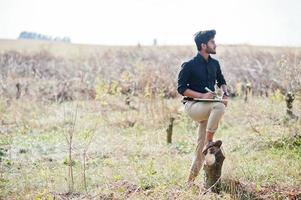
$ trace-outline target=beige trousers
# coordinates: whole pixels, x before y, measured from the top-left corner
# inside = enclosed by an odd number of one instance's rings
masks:
[[[210,132],[215,133],[218,127],[220,121],[225,111],[225,106],[223,103],[217,102],[198,102],[190,101],[185,104],[185,110],[190,117],[195,121],[199,122],[198,131],[198,135],[197,146],[195,152],[195,156],[192,163],[190,171],[189,180],[194,180],[197,175],[198,175],[201,168],[204,160],[204,156],[202,152],[203,149],[206,143],[206,132]]]

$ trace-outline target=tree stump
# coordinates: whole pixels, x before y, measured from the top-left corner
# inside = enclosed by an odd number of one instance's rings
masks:
[[[16,84],[17,91],[16,95],[16,99],[19,99],[21,95],[21,84],[19,83]]]
[[[245,90],[245,97],[244,100],[246,104],[248,102],[248,98],[252,95],[252,85],[250,83],[246,83]]]
[[[209,148],[205,156],[204,170],[205,172],[205,181],[204,185],[206,189],[209,189],[210,188],[212,192],[214,192],[219,193],[221,189],[221,185],[220,180],[222,169],[223,162],[225,158],[225,157],[220,147],[221,146],[214,146],[210,148]]]
[[[174,117],[171,117],[170,120],[168,127],[166,130],[167,134],[167,143],[170,144],[172,143],[172,139],[173,127],[173,123],[175,119]]]
[[[291,92],[287,92],[286,95],[285,99],[287,107],[287,115],[291,118],[296,118],[296,117],[293,112],[293,102],[295,99],[295,95]]]

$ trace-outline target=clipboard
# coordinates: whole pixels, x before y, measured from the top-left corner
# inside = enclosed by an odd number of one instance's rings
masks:
[[[219,102],[228,101],[224,99],[225,100],[219,99],[207,99],[193,98],[193,101],[200,102]]]

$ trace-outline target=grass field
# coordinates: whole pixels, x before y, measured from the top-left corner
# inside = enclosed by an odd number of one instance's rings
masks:
[[[166,52],[164,59],[170,65],[178,64],[193,54],[193,47],[176,47],[142,47],[141,52],[134,47],[112,47],[84,46],[81,53],[77,45],[69,46],[64,44],[34,43],[30,52],[22,52],[32,44],[28,41],[1,41],[0,52],[18,51],[23,55],[34,55],[40,51],[56,52],[49,62],[43,57],[38,57],[37,62],[42,63],[39,69],[51,69],[53,63],[60,68],[56,75],[51,76],[46,73],[41,77],[31,75],[26,71],[21,73],[16,70],[9,70],[5,74],[3,69],[6,62],[2,62],[2,78],[2,87],[6,86],[7,90],[1,90],[0,109],[0,199],[183,199],[301,199],[301,120],[291,119],[286,115],[285,98],[280,90],[270,91],[268,96],[253,95],[245,102],[242,93],[232,98],[215,137],[223,140],[223,147],[226,157],[223,168],[222,179],[231,189],[220,194],[205,193],[202,187],[204,175],[203,170],[196,181],[198,187],[187,188],[185,184],[194,152],[196,140],[196,125],[185,113],[179,97],[165,91],[159,94],[154,86],[162,87],[158,81],[148,81],[162,76],[150,72],[144,79],[147,83],[137,79],[137,75],[146,75],[141,71],[152,69],[161,62],[155,51]],[[83,78],[83,84],[92,79],[94,66],[84,60],[90,53],[101,57],[95,65],[102,69],[96,73],[91,82],[95,91],[94,99],[73,95],[71,100],[58,101],[40,98],[38,87],[63,82],[77,76],[77,70],[87,74],[87,78]],[[101,67],[108,63],[104,58],[110,59],[115,58],[120,60],[114,66],[122,66],[129,71],[129,77],[123,77],[123,82],[116,82],[106,85],[108,76],[114,80],[120,80],[119,68],[115,68],[118,74],[112,76]],[[15,90],[10,90],[17,82],[29,85],[30,95],[23,91],[19,99],[15,99]],[[166,144],[166,130],[171,117],[175,118],[173,129],[173,144]],[[123,87],[131,78],[137,80],[133,93],[123,92]],[[293,111],[296,115],[301,116],[301,102],[298,96],[294,103]],[[269,56],[278,55],[281,49],[266,47],[261,48],[269,48]],[[24,62],[9,64],[10,69],[18,69]],[[170,90],[175,88],[170,85],[175,77],[167,77],[172,80],[164,82]],[[286,51],[297,52],[295,57],[300,58],[299,49],[290,49]],[[241,52],[254,52],[246,47],[241,47]],[[231,68],[226,64],[226,74],[231,74]],[[69,72],[73,74],[64,78],[57,78]],[[65,61],[76,57],[76,63]],[[111,57],[103,57],[107,52],[114,55]],[[249,60],[252,64],[254,54],[250,54]],[[162,75],[167,76],[169,65]],[[220,52],[226,52],[227,47],[222,47]],[[172,76],[176,76],[176,71],[172,70]],[[137,60],[142,55],[143,59],[139,60],[140,66]],[[41,50],[41,46],[50,46]],[[63,63],[54,59],[63,59]],[[26,69],[30,64],[23,64]],[[92,61],[98,60],[95,55]],[[101,76],[101,72],[108,75]],[[167,60],[173,58],[177,61]]]

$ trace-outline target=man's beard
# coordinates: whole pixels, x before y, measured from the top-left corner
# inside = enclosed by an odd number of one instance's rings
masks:
[[[207,48],[206,51],[208,54],[216,54],[216,50],[211,48]]]

